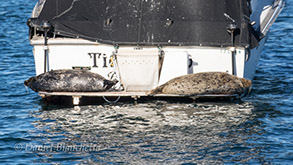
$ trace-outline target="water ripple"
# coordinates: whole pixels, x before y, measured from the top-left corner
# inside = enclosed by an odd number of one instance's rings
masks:
[[[207,164],[291,164],[293,152],[293,124],[292,120],[293,90],[293,58],[292,54],[293,50],[293,0],[287,0],[285,9],[272,27],[265,49],[262,55],[253,85],[253,93],[237,103],[179,103],[156,101],[146,103],[105,105],[76,107],[67,107],[54,106],[48,107],[42,103],[38,95],[24,88],[23,81],[35,74],[32,48],[29,44],[26,22],[36,1],[26,0],[1,1],[0,6],[0,119],[0,163],[7,164],[39,164],[43,163],[48,164],[186,164],[190,163]]]

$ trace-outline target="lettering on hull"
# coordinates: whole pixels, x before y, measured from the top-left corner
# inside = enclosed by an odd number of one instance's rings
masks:
[[[106,54],[102,53],[88,53],[88,55],[89,55],[92,60],[93,58],[93,66],[91,67],[96,68],[102,67],[103,68],[113,67],[113,66],[111,58],[109,58]],[[100,64],[101,64],[101,66],[97,65]]]

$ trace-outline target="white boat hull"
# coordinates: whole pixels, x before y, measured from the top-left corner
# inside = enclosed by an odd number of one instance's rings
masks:
[[[138,93],[145,92],[155,88],[163,84],[176,77],[189,74],[204,72],[225,72],[238,77],[252,80],[254,76],[261,53],[268,36],[269,29],[281,11],[284,6],[284,1],[281,0],[273,3],[273,1],[262,1],[254,0],[252,3],[252,14],[250,20],[255,22],[255,26],[259,27],[258,31],[262,35],[257,47],[252,48],[248,47],[216,47],[194,46],[166,46],[162,47],[152,46],[140,46],[126,45],[118,47],[114,45],[104,44],[79,38],[71,38],[51,37],[45,43],[44,36],[33,35],[30,41],[33,48],[35,63],[36,75],[39,75],[47,71],[63,69],[86,69],[92,72],[97,73],[110,80],[117,79],[120,83],[120,88],[122,85],[123,92]]]
[[[110,58],[116,50],[115,50],[114,46],[101,44],[80,39],[49,39],[47,48],[49,49],[48,58],[49,70],[66,69],[72,69],[78,67],[91,68],[91,71],[102,75],[107,78],[108,74],[113,68],[110,64]],[[171,68],[178,68],[182,67],[186,68],[185,74],[204,72],[213,72],[217,71],[222,72],[226,72],[232,74],[232,65],[231,48],[229,47],[224,48],[210,47],[173,47],[164,47],[163,50],[165,54],[177,54],[181,56],[188,56],[184,59],[187,66],[178,66],[169,60],[170,64],[165,64],[165,66],[173,66],[167,68],[171,69],[169,75],[176,70]],[[245,78],[252,79],[262,50],[264,46],[264,38],[258,47],[251,50],[243,48],[237,48],[235,56],[236,76]],[[32,39],[31,43],[34,47],[33,51],[34,53],[36,73],[38,75],[44,72],[44,39],[40,37],[36,39]],[[137,47],[130,46],[128,47],[122,47],[118,49],[127,49],[130,51],[134,50],[138,52],[146,49],[149,50],[151,49],[158,52],[160,50],[156,47],[139,47],[139,51]]]
[[[122,68],[131,75],[124,73],[120,79],[124,79],[124,77],[128,77],[127,80],[134,76],[136,77],[131,79],[137,79],[143,81],[150,79],[150,76],[153,76],[151,84],[153,88],[164,83],[173,78],[188,74],[203,72],[226,72],[232,74],[233,70],[232,63],[232,55],[230,46],[226,48],[208,47],[166,47],[162,48],[152,47],[141,47],[125,46],[118,49],[117,57],[120,70]],[[83,68],[89,68],[92,72],[97,73],[108,79],[111,79],[112,72],[117,71],[110,60],[112,55],[115,54],[115,50],[114,46],[105,45],[80,39],[50,39],[48,42],[48,46],[44,47],[43,42],[43,38],[31,39],[31,43],[34,47],[34,53],[36,73],[38,75],[44,72],[44,56],[44,48],[48,48],[48,55],[47,60],[48,70]],[[256,64],[258,60],[260,51],[249,51],[244,48],[237,48],[235,56],[235,75],[242,78],[252,79],[256,68]],[[138,56],[141,60],[149,60],[155,62],[151,64],[145,64],[141,62],[136,64],[136,62]],[[161,69],[158,59],[160,56],[160,51],[163,51],[164,57]],[[129,53],[128,58],[122,56],[120,52]],[[152,74],[145,77],[151,68],[154,70]],[[125,64],[119,63],[122,59],[124,57]],[[144,54],[146,59],[141,59]],[[132,70],[132,74],[128,72]],[[152,55],[153,58],[148,58]],[[150,88],[145,89],[150,91]]]

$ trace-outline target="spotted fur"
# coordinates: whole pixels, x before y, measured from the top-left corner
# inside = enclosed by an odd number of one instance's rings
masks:
[[[186,75],[175,78],[149,92],[150,95],[159,94],[168,94],[189,95],[195,95],[218,94],[242,94],[246,92],[252,85],[252,81],[241,78],[222,72],[202,72],[204,73],[199,73]]]
[[[114,85],[116,84],[116,82],[110,81],[105,79],[105,78],[98,74],[87,71],[79,70],[55,70],[53,71],[47,72],[39,75],[35,77],[32,77],[24,82],[25,85],[29,87],[33,90],[37,92],[39,91],[54,92],[100,92],[108,90]]]

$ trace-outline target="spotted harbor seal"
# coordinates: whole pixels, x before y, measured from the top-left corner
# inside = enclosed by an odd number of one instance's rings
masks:
[[[105,78],[98,74],[87,71],[79,70],[53,70],[55,71],[50,71],[39,75],[35,77],[32,77],[25,81],[24,84],[29,87],[34,91],[36,92],[40,91],[53,92],[100,92],[108,90],[117,83],[109,80],[106,80]]]
[[[193,95],[224,94],[228,95],[235,94],[242,94],[247,93],[248,89],[250,89],[252,85],[252,81],[241,78],[222,72],[202,72],[204,73],[199,73],[186,75],[182,76],[172,79],[166,83],[154,89],[149,92],[150,95],[161,94],[168,94],[189,95]]]

